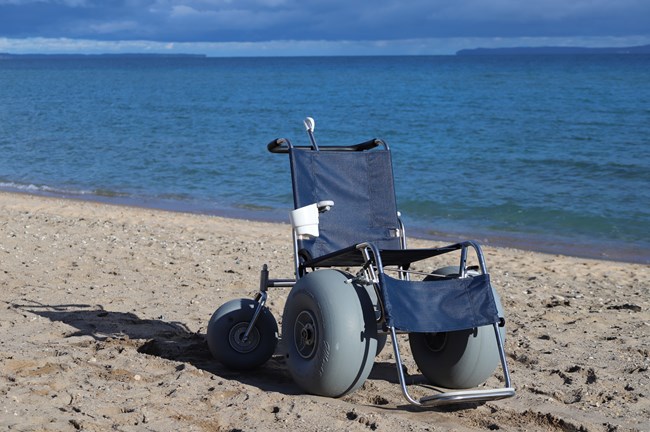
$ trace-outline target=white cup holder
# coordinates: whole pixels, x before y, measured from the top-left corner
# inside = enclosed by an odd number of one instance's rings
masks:
[[[295,232],[298,236],[317,237],[319,236],[319,212],[318,205],[315,203],[310,205],[296,209],[290,212],[290,218],[291,224]]]

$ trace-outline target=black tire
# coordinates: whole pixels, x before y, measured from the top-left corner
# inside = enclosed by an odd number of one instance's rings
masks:
[[[381,305],[373,284],[365,284],[365,288],[372,303],[376,322],[381,316]],[[386,344],[388,333],[379,333],[380,329],[378,326],[377,343],[377,347],[376,356],[378,356],[383,350]]]
[[[306,392],[327,397],[339,397],[354,391],[364,383],[372,368],[377,350],[377,331],[372,302],[363,286],[356,283],[346,283],[350,276],[332,269],[325,269],[309,273],[300,279],[293,288],[287,299],[284,310],[282,332],[287,354],[287,367],[296,384]]]
[[[473,329],[449,332],[435,333],[413,333],[409,334],[410,347],[415,361],[422,373],[431,384],[453,389],[460,389],[476,387],[492,376],[500,360],[495,338],[493,326],[484,326]],[[435,274],[453,277],[458,274],[458,267],[445,267],[434,272]],[[498,294],[493,290],[498,312],[503,317],[503,310]],[[505,329],[501,326],[500,331],[502,341],[505,336]]]
[[[386,333],[378,333],[377,338],[377,345],[376,356],[379,356],[385,347],[387,340],[388,334]]]
[[[209,321],[207,332],[207,341],[211,354],[226,367],[237,370],[248,370],[263,365],[273,354],[278,342],[278,328],[276,320],[268,309],[264,306],[246,342],[241,340],[256,310],[258,303],[251,299],[244,298],[229,301],[216,310]]]

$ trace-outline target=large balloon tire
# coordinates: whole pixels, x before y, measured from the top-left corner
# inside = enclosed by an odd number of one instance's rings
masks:
[[[494,372],[500,360],[493,326],[483,326],[474,329],[437,333],[409,333],[409,342],[413,357],[419,369],[431,384],[452,389],[463,389],[475,387],[486,381]],[[453,277],[458,274],[458,267],[445,267],[434,272],[434,274]],[[503,309],[497,292],[493,289],[493,293],[499,315],[503,317]],[[499,330],[502,341],[505,336],[505,328],[500,326]]]
[[[309,393],[329,397],[339,397],[354,391],[364,383],[372,368],[377,350],[377,327],[372,302],[365,287],[355,282],[348,282],[350,275],[336,270],[324,269],[309,273],[300,279],[292,289],[285,304],[282,328],[283,342],[287,351],[287,367],[293,379],[300,388]]]
[[[206,338],[210,351],[214,358],[230,369],[239,370],[249,370],[261,366],[274,354],[278,341],[278,328],[276,320],[267,308],[263,307],[254,326],[247,340],[242,339],[246,330],[253,317],[258,303],[251,299],[244,298],[229,301],[218,308],[211,317],[208,325]]]

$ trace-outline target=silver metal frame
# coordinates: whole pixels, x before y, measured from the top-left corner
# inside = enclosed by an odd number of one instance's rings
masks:
[[[376,291],[379,303],[380,315],[377,319],[378,331],[389,334],[392,339],[398,377],[402,392],[407,401],[413,405],[428,407],[459,403],[480,402],[507,398],[515,395],[515,390],[511,385],[511,380],[504,349],[504,344],[499,331],[499,327],[503,322],[494,323],[493,326],[505,383],[503,388],[448,391],[437,394],[416,399],[409,394],[397,337],[398,332],[394,327],[386,326],[385,313],[380,294],[382,289],[379,275],[384,273],[380,252],[373,243],[360,243],[356,247],[364,258],[365,263],[357,277],[365,283],[371,283]],[[247,338],[254,326],[267,300],[267,289],[271,287],[292,287],[300,278],[302,272],[307,270],[301,267],[299,252],[299,239],[294,230],[292,230],[295,275],[295,279],[270,279],[266,263],[262,268],[260,280],[260,289],[254,299],[258,304],[252,319],[247,328],[243,338]],[[466,241],[460,246],[459,278],[467,277],[467,256],[469,247],[474,249],[479,263],[479,270],[481,274],[487,274],[487,269],[480,245],[472,241]],[[278,153],[285,153],[293,147],[287,139],[280,139],[269,144],[269,150]],[[405,229],[400,216],[398,212],[400,247],[407,250],[407,243]],[[401,279],[410,280],[411,272],[404,268],[398,267],[396,271]],[[318,150],[311,129],[307,127],[313,149]],[[381,142],[387,149],[387,145]]]
[[[365,283],[371,283],[376,291],[379,304],[380,315],[377,319],[378,331],[385,332],[391,336],[396,362],[397,373],[402,392],[406,400],[410,403],[417,406],[431,407],[459,403],[470,403],[504,399],[515,395],[515,390],[511,385],[511,380],[504,349],[504,344],[499,331],[499,326],[503,323],[494,323],[493,326],[505,383],[503,388],[448,391],[416,399],[411,396],[408,390],[397,336],[398,332],[394,327],[386,326],[384,309],[380,294],[381,286],[379,274],[384,273],[384,269],[379,251],[373,243],[362,243],[355,246],[364,257],[363,274],[362,278]],[[293,231],[295,279],[269,279],[269,274],[266,264],[262,268],[260,279],[260,290],[254,298],[258,305],[243,337],[248,337],[267,300],[267,288],[272,287],[292,287],[300,277],[301,271],[298,252],[298,238]],[[483,274],[488,272],[480,245],[472,241],[464,243],[460,251],[460,277],[467,277],[467,253],[469,248],[474,249],[479,263],[479,270]],[[410,280],[411,271],[398,267],[397,272],[403,280]],[[406,238],[401,220],[400,221],[400,241],[402,248],[406,249]]]
[[[481,390],[448,391],[433,395],[415,399],[409,394],[405,379],[396,331],[394,327],[390,327],[390,334],[392,338],[398,376],[403,395],[409,403],[419,406],[438,406],[459,403],[482,402],[507,398],[515,395],[515,390],[511,385],[511,381],[501,338],[498,329],[498,324],[493,324],[496,337],[502,369],[504,373],[505,383],[504,388]]]
[[[415,399],[408,392],[397,336],[397,330],[393,327],[387,327],[392,340],[398,376],[403,395],[409,403],[419,406],[437,406],[458,403],[481,402],[507,398],[515,395],[515,390],[511,385],[511,380],[503,343],[498,328],[501,323],[494,323],[493,326],[505,383],[504,388],[490,389],[452,391],[442,392],[438,394]],[[376,290],[381,290],[378,273],[385,273],[379,251],[375,245],[370,243],[362,243],[357,246],[366,261],[364,267],[366,274],[366,279],[372,282]],[[488,273],[480,245],[474,242],[467,242],[467,246],[461,248],[460,268],[461,272],[460,277],[466,277],[467,248],[471,247],[475,250],[479,263],[481,274]],[[399,272],[409,278],[410,273],[400,268]],[[379,305],[383,316],[383,305]],[[367,265],[372,262],[375,265]],[[381,299],[378,292],[377,297]]]

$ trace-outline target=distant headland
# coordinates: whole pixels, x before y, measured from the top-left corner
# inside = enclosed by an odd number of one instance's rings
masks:
[[[33,58],[31,59],[45,58],[49,59],[56,58],[68,59],[97,58],[204,58],[207,56],[203,54],[178,54],[156,53],[115,53],[93,54],[44,54],[40,53],[32,54],[22,54],[0,53],[0,59],[7,58]]]
[[[596,54],[650,54],[650,45],[642,45],[644,46],[622,47],[596,48],[576,47],[561,47],[557,46],[539,47],[522,47],[500,48],[486,48],[464,49],[457,52],[456,55],[461,56],[494,55],[573,55]]]

